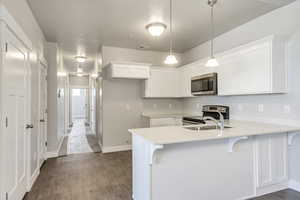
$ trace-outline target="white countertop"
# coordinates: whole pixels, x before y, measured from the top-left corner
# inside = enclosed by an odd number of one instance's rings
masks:
[[[129,132],[141,136],[145,139],[154,144],[169,144],[199,141],[211,140],[229,138],[244,136],[261,135],[266,134],[279,133],[296,132],[300,132],[300,127],[287,126],[275,124],[270,124],[254,122],[246,121],[236,121],[232,120],[226,125],[232,126],[232,128],[225,129],[221,132],[220,130],[203,130],[199,131],[199,132],[187,129],[181,126],[155,127],[151,128],[129,129]]]

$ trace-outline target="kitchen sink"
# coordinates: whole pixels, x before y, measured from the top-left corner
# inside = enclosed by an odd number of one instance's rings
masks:
[[[186,129],[196,131],[209,130],[213,130],[220,129],[215,125],[208,125],[206,126],[195,126],[183,127]],[[230,126],[224,126],[224,129],[233,128]]]

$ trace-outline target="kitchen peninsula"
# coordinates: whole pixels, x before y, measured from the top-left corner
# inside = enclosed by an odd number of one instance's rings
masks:
[[[271,124],[266,124],[254,122],[240,121],[229,121],[224,130],[214,129],[209,130],[205,129],[205,125],[198,125],[198,129],[193,126],[175,126],[134,129],[128,131],[132,133],[133,141],[133,196],[134,200],[180,200],[184,199],[193,200],[231,200],[246,199],[287,188],[288,178],[288,159],[287,155],[288,146],[293,144],[293,138],[300,132],[300,127],[293,127]]]

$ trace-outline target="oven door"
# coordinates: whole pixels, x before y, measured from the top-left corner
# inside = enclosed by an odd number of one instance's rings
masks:
[[[212,74],[207,74],[195,77],[192,78],[191,83],[191,90],[192,94],[196,96],[201,95],[216,95],[217,93],[217,73],[210,73]]]

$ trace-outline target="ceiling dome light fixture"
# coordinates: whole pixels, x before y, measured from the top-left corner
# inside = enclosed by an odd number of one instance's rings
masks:
[[[84,63],[85,62],[87,58],[84,56],[75,56],[76,61],[79,63]]]
[[[156,23],[151,23],[146,26],[146,28],[151,35],[155,37],[157,37],[163,34],[163,33],[167,27],[166,25],[160,22],[154,22]]]
[[[172,16],[173,18],[173,13],[172,9],[173,9],[172,5],[172,0],[170,0],[170,50],[169,54],[166,58],[164,62],[165,64],[170,65],[174,65],[178,63],[178,61],[176,57],[173,53],[173,40],[172,36],[173,32],[173,21]]]
[[[210,49],[211,47],[211,51],[210,54],[211,52],[210,58],[207,62],[205,66],[208,67],[215,67],[219,66],[219,64],[217,60],[214,56],[214,37],[215,33],[214,26],[214,6],[217,2],[217,0],[208,0],[208,4],[211,8],[211,45]]]

